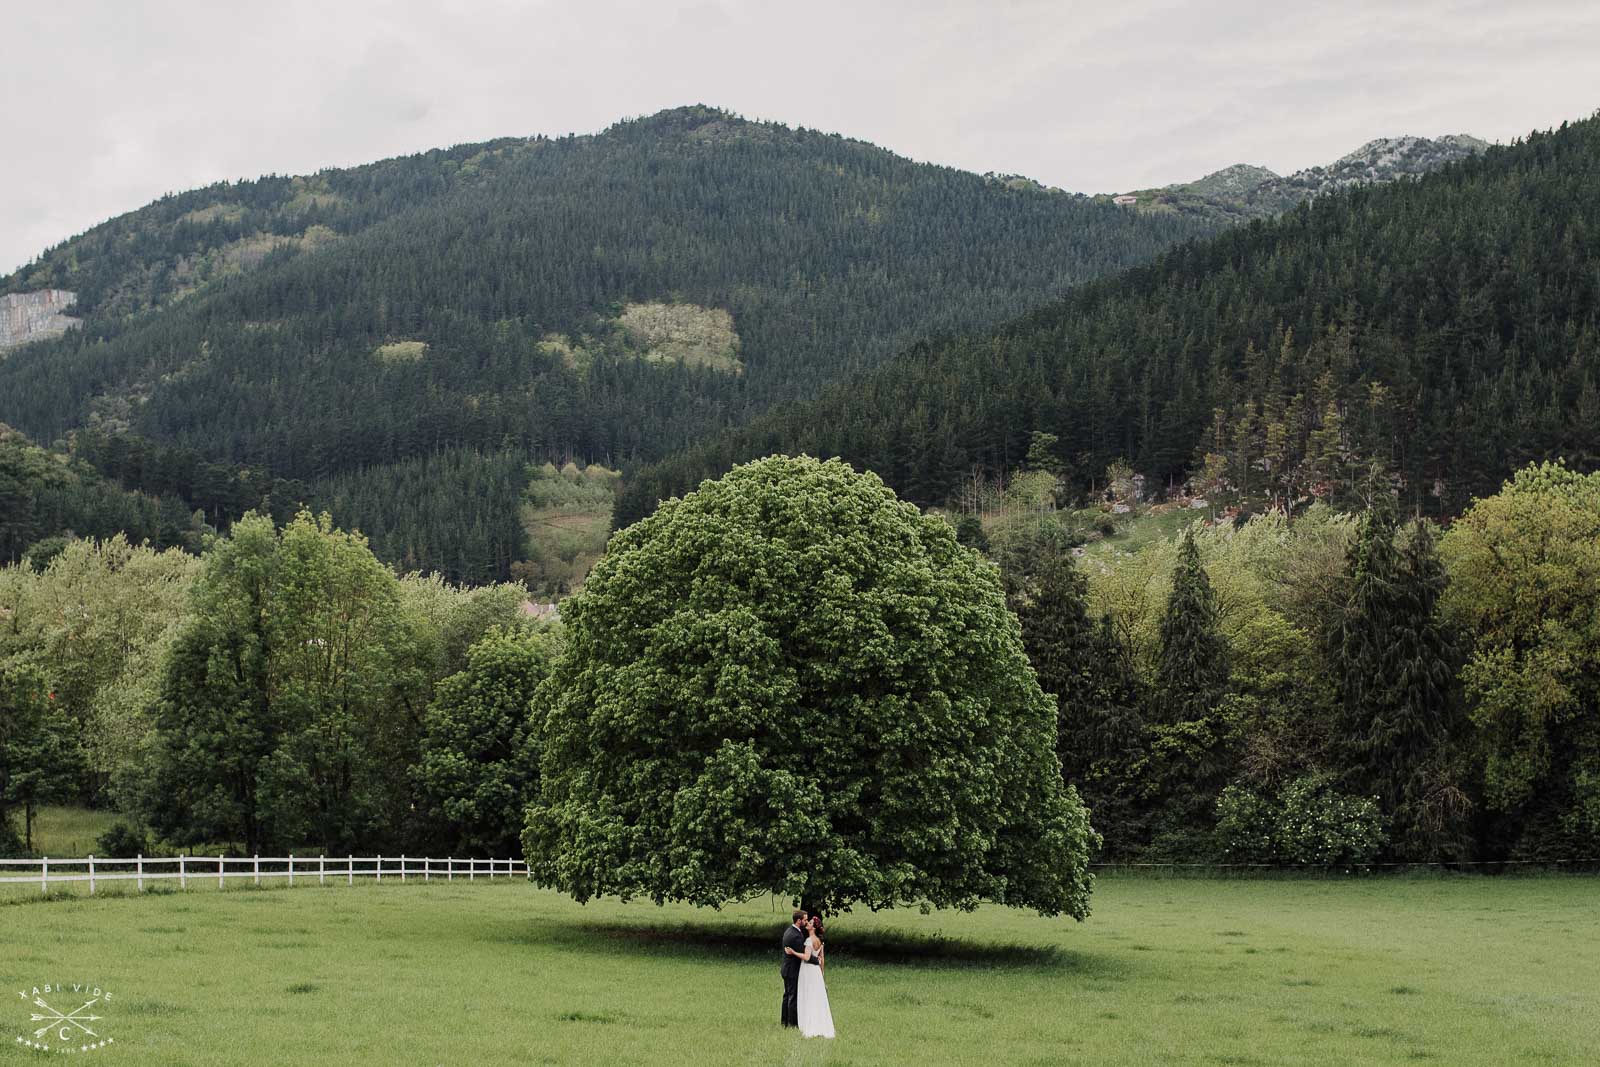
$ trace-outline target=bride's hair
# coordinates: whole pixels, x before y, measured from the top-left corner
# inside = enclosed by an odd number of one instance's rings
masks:
[[[813,926],[813,931],[819,941],[824,939],[824,925],[823,920],[820,914],[810,916]]]

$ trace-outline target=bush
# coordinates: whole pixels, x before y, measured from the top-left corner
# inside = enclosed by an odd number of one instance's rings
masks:
[[[118,821],[97,838],[97,856],[114,857],[129,857],[141,855],[147,855],[151,852],[147,838],[144,832],[125,821]]]
[[[1356,797],[1336,791],[1328,775],[1311,775],[1291,781],[1276,797],[1266,798],[1237,784],[1226,788],[1217,803],[1216,840],[1220,857],[1227,862],[1314,865],[1359,865],[1372,862],[1386,843],[1386,827],[1375,798]]]

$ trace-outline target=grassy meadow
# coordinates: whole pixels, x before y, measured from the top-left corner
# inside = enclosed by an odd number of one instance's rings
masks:
[[[1099,880],[1093,916],[1084,925],[991,907],[972,913],[839,915],[833,924],[828,979],[839,1039],[809,1042],[778,1028],[778,937],[785,910],[764,899],[718,913],[638,902],[580,905],[517,881],[241,889],[39,898],[8,885],[0,904],[0,975],[9,1006],[0,1010],[0,1065],[40,1055],[14,1041],[32,1029],[20,990],[53,981],[98,983],[115,996],[101,1024],[106,1064],[520,1063],[781,1064],[1400,1064],[1594,1063],[1600,1029],[1600,883],[1579,877],[1238,880],[1164,879],[1121,874]]]
[[[62,857],[83,857],[98,852],[97,839],[118,821],[119,816],[113,812],[66,805],[53,806],[40,807],[36,815],[33,826],[33,850],[36,855]],[[19,837],[22,830],[20,817],[14,820]]]

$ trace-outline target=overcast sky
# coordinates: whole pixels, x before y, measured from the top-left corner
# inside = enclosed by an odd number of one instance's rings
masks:
[[[1100,193],[1188,180],[1237,161],[1265,165],[1281,173],[1333,159],[1378,135],[1468,133],[1499,142],[1600,109],[1600,4],[1590,0],[1358,0],[1175,3],[1156,0],[884,0],[479,2],[63,0],[7,3],[0,10],[0,68],[6,152],[0,163],[0,271],[7,271],[84,228],[171,191],[266,173],[300,173],[496,136],[598,131],[617,119],[695,102],[869,140],[902,154],[977,171],[1018,172],[1070,190]]]

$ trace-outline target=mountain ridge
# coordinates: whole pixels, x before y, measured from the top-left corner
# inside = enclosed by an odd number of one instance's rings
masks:
[[[774,452],[837,456],[877,472],[902,495],[922,505],[945,506],[972,479],[1003,477],[1028,462],[1042,432],[1071,492],[1087,491],[1113,463],[1130,463],[1154,485],[1183,483],[1268,494],[1285,507],[1314,498],[1355,499],[1374,464],[1392,480],[1408,509],[1449,515],[1527,462],[1564,456],[1579,467],[1600,462],[1591,427],[1600,423],[1600,291],[1589,234],[1600,225],[1600,115],[1462,159],[1415,180],[1349,187],[1276,217],[1176,247],[1147,264],[1084,285],[996,329],[919,343],[880,369],[832,387],[815,403],[790,404],[637,473],[618,500],[616,523],[623,526],[733,464]]]
[[[1212,228],[1205,220],[1143,218],[1079,196],[1047,195],[948,167],[915,162],[868,143],[693,106],[617,123],[596,135],[489,141],[294,179],[272,177],[170,197],[105,224],[4,281],[5,288],[74,290],[81,327],[14,349],[0,361],[0,417],[42,443],[94,435],[94,454],[146,492],[167,493],[188,482],[173,469],[199,464],[270,471],[266,484],[340,485],[339,499],[354,500],[347,473],[366,470],[376,486],[414,486],[423,460],[451,449],[453,471],[480,453],[503,473],[510,458],[622,468],[665,455],[786,399],[811,396],[831,380],[879,364],[918,338],[998,323],[1076,284],[1134,264]],[[385,543],[407,542],[406,559],[471,580],[505,577],[521,549],[504,543],[519,507],[515,485],[496,474],[511,522],[493,529],[453,507],[415,508],[418,526],[397,532],[377,505],[334,516]],[[481,535],[497,539],[492,574],[472,569]],[[460,513],[460,529],[429,517]]]
[[[1375,138],[1330,163],[1304,168],[1284,177],[1260,165],[1238,163],[1213,172],[1197,180],[1117,195],[1110,199],[1140,211],[1176,213],[1234,223],[1279,214],[1303,202],[1347,188],[1420,176],[1484,151],[1489,143],[1467,134],[1453,134],[1432,138],[1409,135]]]

